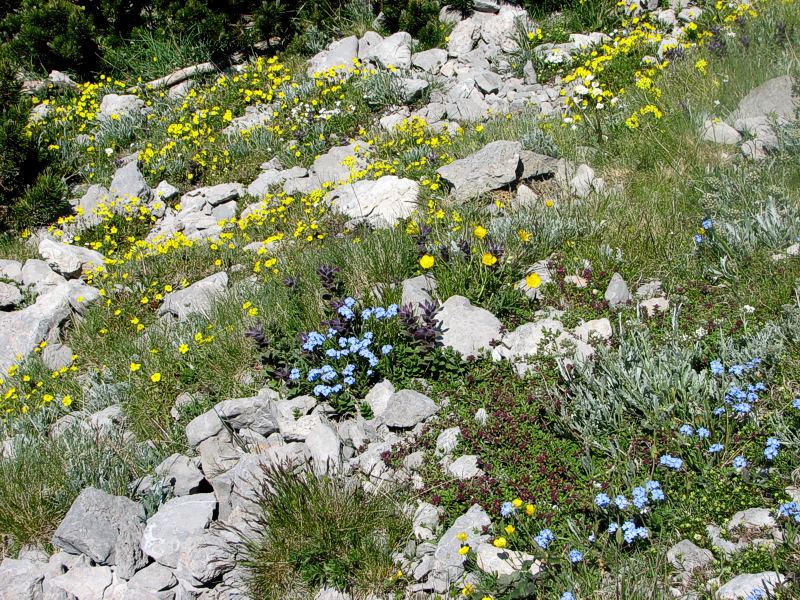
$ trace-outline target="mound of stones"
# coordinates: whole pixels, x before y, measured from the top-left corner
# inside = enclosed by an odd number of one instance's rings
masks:
[[[99,299],[99,291],[80,280],[83,273],[104,266],[104,257],[95,251],[45,238],[39,242],[38,248],[41,259],[29,259],[23,263],[13,260],[0,260],[0,372],[25,359],[43,342],[48,342],[42,355],[45,365],[53,371],[72,363],[72,351],[59,343],[62,330],[72,319],[80,319],[90,304]]]

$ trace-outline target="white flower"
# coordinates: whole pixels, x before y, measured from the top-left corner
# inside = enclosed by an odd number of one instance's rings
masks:
[[[694,335],[699,339],[705,337],[707,334],[706,328],[700,327],[695,330]]]
[[[583,95],[588,94],[589,90],[586,86],[578,84],[575,88],[575,93],[579,95]]]
[[[744,305],[743,307],[743,311],[748,314],[753,314],[751,313],[755,312],[755,307],[754,307],[750,305]]]
[[[104,151],[107,156],[111,156],[112,155],[114,151],[113,148],[107,147]]]

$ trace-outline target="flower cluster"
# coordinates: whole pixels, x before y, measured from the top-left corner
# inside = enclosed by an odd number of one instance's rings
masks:
[[[792,519],[798,523],[800,523],[800,503],[794,501],[793,501],[780,505],[777,511],[778,515],[785,518]]]

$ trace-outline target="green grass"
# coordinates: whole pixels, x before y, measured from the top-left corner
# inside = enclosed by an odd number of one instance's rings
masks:
[[[260,510],[251,524],[256,534],[244,540],[242,552],[248,590],[254,600],[269,600],[290,597],[300,597],[324,586],[351,592],[357,597],[387,591],[395,571],[392,554],[402,549],[410,537],[410,520],[401,510],[397,497],[388,489],[372,494],[366,492],[356,483],[337,476],[319,477],[272,470],[267,473],[267,480],[259,501]]]
[[[0,515],[0,553],[13,553],[26,544],[47,545],[54,531],[79,493],[86,487],[96,487],[114,495],[127,495],[130,482],[141,476],[159,462],[159,455],[151,449],[124,439],[119,431],[103,436],[73,427],[61,435],[50,439],[42,433],[17,439],[13,446],[15,456],[0,458],[0,501],[4,507]]]

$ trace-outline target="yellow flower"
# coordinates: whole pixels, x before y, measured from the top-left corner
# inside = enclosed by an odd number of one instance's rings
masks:
[[[525,280],[526,285],[528,288],[535,289],[539,287],[542,283],[541,278],[537,273],[533,272],[526,275]]]
[[[551,199],[547,199],[545,202],[546,207],[551,208],[554,206],[554,201]]]
[[[160,372],[157,372],[152,374],[150,378],[153,383],[157,383],[161,380],[161,376],[162,377]]]
[[[518,238],[519,238],[521,242],[525,243],[529,242],[532,238],[532,233],[526,230],[522,229],[521,229],[517,231]]]
[[[189,346],[186,344],[184,343],[180,345],[178,349],[181,354],[184,354],[188,353],[189,349]]]
[[[495,256],[489,252],[487,252],[482,255],[481,261],[483,265],[488,266],[492,266],[496,264],[498,260],[496,256]]]
[[[463,545],[459,550],[459,554],[463,556],[469,553],[470,547],[467,545]]]
[[[515,498],[512,502],[512,506],[515,508],[519,508],[522,506],[523,502],[520,498]]]
[[[505,537],[498,537],[493,541],[493,545],[498,548],[502,549],[506,547],[507,545],[507,541]]]
[[[130,364],[130,371],[132,372],[136,372],[140,370],[142,364],[133,362],[131,363]]]
[[[62,400],[62,404],[66,407],[69,407],[72,403],[73,401],[70,395],[65,395]]]
[[[706,70],[708,65],[707,61],[704,59],[700,59],[696,61],[695,65],[695,69],[702,74],[706,74]]]
[[[477,238],[482,239],[487,235],[488,231],[483,227],[479,225],[472,230],[474,234]]]
[[[510,535],[514,533],[515,532],[515,528],[511,523],[504,528],[507,534]]]
[[[536,510],[535,506],[531,504],[527,504],[525,509],[528,516],[532,516],[535,514]]]
[[[420,266],[424,269],[429,269],[434,266],[435,260],[433,256],[426,254],[419,259]]]
[[[462,542],[466,542],[468,538],[468,535],[464,532],[462,532],[457,535],[457,539]]]
[[[471,583],[467,583],[461,591],[462,596],[470,596],[474,591],[474,585]]]

